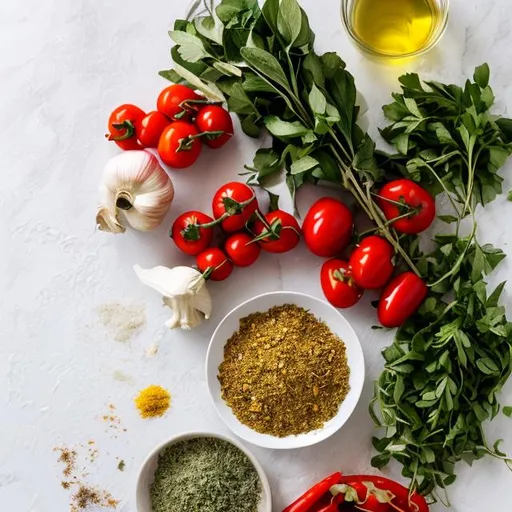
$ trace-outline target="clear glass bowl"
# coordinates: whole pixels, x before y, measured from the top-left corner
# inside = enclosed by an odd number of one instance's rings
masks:
[[[448,22],[449,4],[449,0],[429,0],[437,10],[436,24],[431,29],[429,36],[425,43],[416,51],[400,53],[387,53],[376,48],[370,45],[361,38],[356,31],[355,22],[355,10],[358,3],[362,0],[341,0],[341,7],[343,23],[351,39],[357,47],[367,54],[373,57],[383,59],[391,59],[393,60],[414,57],[425,53],[432,49],[441,39],[446,29]],[[372,0],[379,3],[381,0]]]

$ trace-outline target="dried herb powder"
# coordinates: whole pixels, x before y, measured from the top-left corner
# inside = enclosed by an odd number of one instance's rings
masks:
[[[349,390],[349,377],[350,373],[343,341],[311,313],[295,305],[277,306],[264,313],[259,312],[241,319],[239,329],[228,341],[225,347],[224,360],[220,367],[218,376],[221,386],[222,396],[240,422],[258,432],[279,437],[306,433],[320,428],[336,415]]]
[[[151,487],[152,512],[257,512],[261,496],[261,483],[256,470],[245,454],[229,442],[212,438],[197,438],[180,442],[166,448],[160,453],[154,482]]]

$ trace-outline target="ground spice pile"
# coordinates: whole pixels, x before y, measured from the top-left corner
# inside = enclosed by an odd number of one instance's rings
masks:
[[[349,390],[349,370],[344,342],[310,312],[293,304],[275,307],[264,313],[255,313],[241,320],[239,330],[228,341],[225,348],[224,360],[219,369],[219,378],[223,398],[240,421],[257,432],[282,437],[306,433],[320,428],[336,415]]]
[[[261,496],[261,483],[256,470],[245,454],[229,442],[212,438],[197,438],[180,442],[163,450],[159,456],[154,482],[151,487],[152,512],[191,512],[195,511],[208,512],[257,512]]]
[[[142,418],[152,418],[164,415],[170,406],[171,402],[171,396],[169,392],[160,386],[152,385],[147,388],[139,392],[138,396],[134,399],[136,407],[137,407]]]

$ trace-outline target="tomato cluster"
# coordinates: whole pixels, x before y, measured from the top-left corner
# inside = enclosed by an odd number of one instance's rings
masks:
[[[230,114],[219,105],[213,104],[190,88],[179,84],[174,84],[163,90],[157,99],[157,110],[146,113],[135,105],[125,104],[115,109],[110,116],[108,123],[108,139],[113,141],[124,150],[134,150],[146,148],[156,148],[163,162],[170,167],[177,169],[187,168],[196,162],[202,150],[203,143],[213,149],[218,149],[225,145],[233,135],[233,124]]]
[[[273,253],[282,253],[293,249],[298,245],[301,235],[300,226],[293,216],[281,210],[276,210],[264,214],[260,211],[258,201],[252,188],[243,183],[231,182],[222,186],[214,195],[212,202],[213,217],[198,211],[189,211],[182,214],[175,220],[170,231],[170,235],[177,247],[183,252],[196,258],[196,265],[206,278],[219,282],[230,276],[234,267],[249,267],[259,258],[261,250]],[[226,236],[222,247],[212,247],[214,236],[214,230],[219,225]]]
[[[395,270],[393,245],[387,240],[377,234],[363,235],[345,260],[342,256],[349,246],[354,234],[354,219],[350,209],[340,201],[326,197],[316,202],[307,213],[303,225],[304,239],[309,249],[316,255],[330,259],[323,264],[320,275],[322,290],[327,300],[336,308],[348,308],[358,303],[366,290],[383,289],[378,306],[378,315],[380,323],[385,327],[397,327],[403,324],[420,306],[426,297],[428,289],[423,280],[411,271],[405,272],[393,277]],[[428,228],[434,220],[436,212],[434,200],[429,193],[411,180],[401,179],[386,184],[377,195],[377,201],[388,223],[399,233],[416,234]]]

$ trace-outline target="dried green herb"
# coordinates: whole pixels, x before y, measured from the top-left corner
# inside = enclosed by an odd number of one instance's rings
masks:
[[[238,512],[257,512],[261,496],[261,483],[256,470],[245,454],[229,442],[212,438],[198,438],[180,442],[165,448],[159,456],[157,469],[154,482],[151,487],[152,512],[217,512],[221,511]]]

